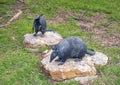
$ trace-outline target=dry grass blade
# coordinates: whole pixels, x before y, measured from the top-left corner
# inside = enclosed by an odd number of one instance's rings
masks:
[[[22,13],[22,11],[20,10],[17,11],[19,12],[15,14],[6,24],[0,25],[0,28],[5,27],[11,24],[11,22],[19,17]]]

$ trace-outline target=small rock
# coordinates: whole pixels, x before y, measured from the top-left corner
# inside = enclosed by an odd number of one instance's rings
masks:
[[[37,35],[38,36],[33,36],[33,34],[26,34],[24,35],[24,39],[23,43],[25,47],[29,48],[36,49],[42,46],[49,46],[54,45],[58,43],[62,40],[62,38],[58,33],[50,32],[46,32],[43,36],[40,31]]]
[[[96,75],[92,76],[80,77],[74,78],[75,81],[80,81],[81,84],[85,84],[89,81],[94,79],[98,77],[99,76]]]
[[[83,85],[90,85],[88,84],[90,80],[91,81],[95,81],[93,80],[99,76],[95,75],[93,76],[88,76],[82,77],[78,77],[67,80],[63,81],[65,82],[74,81],[79,81],[80,83],[80,85],[82,84]]]

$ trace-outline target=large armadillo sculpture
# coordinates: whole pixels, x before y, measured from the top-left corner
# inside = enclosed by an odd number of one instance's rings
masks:
[[[86,55],[84,54],[94,55],[95,53],[95,51],[91,49],[92,50],[88,50],[86,45],[79,37],[75,37],[71,36],[72,37],[69,37],[63,40],[56,45],[52,46],[52,52],[50,57],[50,61],[48,62],[52,62],[52,60],[56,58],[58,55],[58,59],[55,61],[57,61],[61,62],[57,65],[63,65],[68,58],[75,58],[79,60],[80,60]]]

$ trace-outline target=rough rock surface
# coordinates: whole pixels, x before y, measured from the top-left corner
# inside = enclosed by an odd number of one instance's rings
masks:
[[[97,52],[96,55],[93,55],[92,58],[93,61],[96,66],[101,66],[106,65],[108,61],[108,57],[102,53],[101,52]]]
[[[62,39],[62,38],[58,33],[52,32],[46,32],[45,35],[42,35],[40,31],[37,35],[38,36],[33,36],[33,34],[26,34],[24,35],[24,39],[23,43],[25,47],[26,45],[26,47],[35,49],[45,45],[48,46],[49,46],[59,43]]]
[[[52,51],[49,51],[49,52],[45,54],[43,60],[41,61],[42,65],[46,72],[47,72],[52,76],[50,77],[54,80],[60,80],[69,79],[77,77],[93,76],[96,75],[96,71],[97,73],[95,66],[101,66],[107,64],[108,60],[108,57],[102,53],[100,52],[95,52],[97,53],[93,56],[85,55],[85,56],[82,60],[82,61],[75,62],[75,59],[69,59],[62,65],[58,65],[59,62],[55,62],[55,58],[53,62],[49,63],[50,55]]]
[[[80,83],[80,85],[82,84],[83,85],[90,85],[88,84],[90,80],[91,81],[99,76],[95,75],[92,75],[94,76],[89,76],[81,77],[77,77],[69,80],[65,80],[65,82],[68,82],[73,80],[81,82]]]

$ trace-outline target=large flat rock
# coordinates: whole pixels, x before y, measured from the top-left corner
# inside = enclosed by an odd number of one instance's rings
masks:
[[[38,48],[42,46],[49,46],[57,44],[62,40],[62,38],[58,33],[54,32],[46,32],[43,36],[40,31],[37,35],[38,36],[33,36],[33,34],[26,34],[24,35],[24,39],[23,43],[25,47],[31,48],[35,49],[33,48]]]
[[[55,59],[53,62],[49,63],[50,55],[52,51],[49,51],[49,52],[45,54],[43,60],[42,59],[41,63],[46,72],[47,72],[52,76],[50,77],[54,80],[60,80],[69,79],[77,77],[93,76],[96,75],[96,71],[97,73],[95,66],[101,66],[107,64],[108,60],[108,57],[102,53],[100,52],[96,52],[96,54],[92,56],[86,55],[85,56],[82,60],[83,61],[79,61],[75,62],[75,59],[69,59],[62,65],[58,65],[59,62],[55,62]]]

